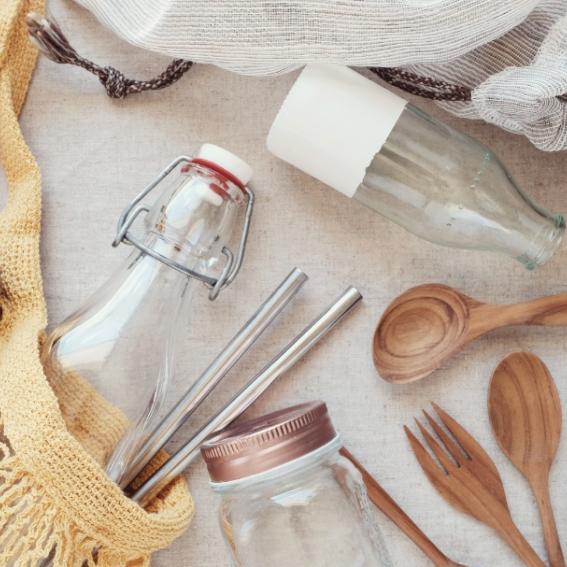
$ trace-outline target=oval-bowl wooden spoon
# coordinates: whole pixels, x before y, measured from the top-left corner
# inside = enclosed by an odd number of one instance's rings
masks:
[[[453,288],[439,284],[426,284],[412,288],[396,298],[385,311],[375,331],[373,342],[373,356],[376,369],[385,380],[397,383],[411,382],[425,377],[441,366],[447,359],[474,339],[493,330],[510,325],[567,325],[567,293],[537,299],[523,303],[502,305],[482,303]]]
[[[531,486],[537,501],[543,525],[545,540],[551,567],[566,567],[550,500],[549,483],[550,471],[559,445],[562,426],[562,417],[560,401],[554,381],[544,363],[534,354],[527,352],[517,352],[509,355],[498,365],[493,374],[489,391],[489,412],[491,424],[500,447],[514,465],[526,478]]]

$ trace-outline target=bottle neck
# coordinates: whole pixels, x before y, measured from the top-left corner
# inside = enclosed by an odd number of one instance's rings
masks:
[[[172,238],[166,234],[151,232],[144,241],[144,246],[156,255],[155,260],[160,262],[160,257],[168,261],[163,263],[171,269],[167,262],[187,269],[194,270],[197,265],[206,265],[212,256],[217,256],[216,247],[214,251],[207,247],[198,247],[189,245],[185,242],[180,242],[178,239]],[[144,251],[140,250],[140,255],[146,255]]]
[[[199,162],[192,162],[185,166],[173,185],[155,202],[145,220],[147,234],[144,240],[144,246],[147,251],[182,269],[193,270],[194,262],[201,262],[209,273],[207,275],[214,279],[222,273],[223,248],[229,245],[240,207],[244,200],[242,187],[223,175]]]
[[[524,235],[525,239],[523,249],[519,246],[517,255],[511,254],[529,270],[532,270],[546,263],[554,254],[561,244],[565,229],[565,222],[562,215],[557,214],[551,217],[542,217],[541,222],[534,226],[531,234]]]

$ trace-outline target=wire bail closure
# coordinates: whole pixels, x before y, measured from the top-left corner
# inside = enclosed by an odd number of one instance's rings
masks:
[[[223,246],[222,253],[226,258],[226,262],[220,276],[216,278],[199,273],[175,262],[145,245],[138,239],[130,234],[129,230],[136,219],[140,214],[149,212],[151,208],[141,202],[180,164],[193,162],[190,156],[180,156],[173,161],[148,185],[132,200],[119,217],[116,235],[112,243],[113,248],[122,243],[135,247],[146,254],[189,277],[196,279],[204,283],[209,289],[209,300],[214,301],[223,289],[229,286],[239,273],[245,254],[255,199],[254,193],[249,186],[245,186],[244,190],[248,198],[248,202],[238,252],[235,256],[228,246]]]

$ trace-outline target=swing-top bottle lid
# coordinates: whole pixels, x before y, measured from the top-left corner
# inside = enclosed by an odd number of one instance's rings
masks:
[[[241,186],[246,186],[252,178],[253,174],[252,168],[243,160],[234,154],[223,148],[213,144],[207,143],[201,146],[197,153],[193,158],[193,161],[211,166],[215,169],[219,168],[236,179]]]
[[[270,130],[267,141],[267,148],[275,155],[351,198],[363,179],[367,168],[390,134],[406,104],[405,100],[347,67],[331,65],[312,64],[305,67],[286,98]]]

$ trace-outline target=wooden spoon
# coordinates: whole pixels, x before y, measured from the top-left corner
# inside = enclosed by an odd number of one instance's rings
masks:
[[[555,384],[545,364],[534,354],[526,352],[517,352],[507,356],[494,371],[489,392],[489,413],[493,429],[501,448],[515,466],[528,480],[536,497],[543,524],[545,541],[550,562],[552,567],[565,567],[566,565],[559,539],[550,499],[549,486],[550,471],[559,445],[562,425],[561,405]]]
[[[397,383],[411,382],[425,377],[441,366],[445,360],[476,338],[495,329],[512,325],[567,325],[567,293],[536,299],[525,303],[502,305],[484,304],[452,288],[439,284],[427,284],[412,288],[395,299],[385,311],[376,329],[373,341],[373,356],[376,369],[385,380]]]

